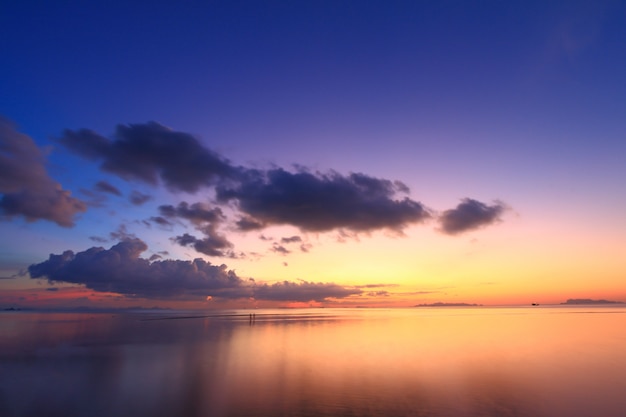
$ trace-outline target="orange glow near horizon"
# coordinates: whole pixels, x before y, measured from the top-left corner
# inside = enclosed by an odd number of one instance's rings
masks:
[[[26,308],[129,308],[133,307],[150,308],[155,307],[175,309],[240,309],[273,308],[358,307],[383,308],[410,307],[422,304],[426,305],[436,303],[459,303],[485,305],[528,305],[532,303],[547,304],[559,304],[571,298],[604,299],[615,301],[626,301],[626,292],[618,287],[612,288],[599,288],[591,290],[585,286],[569,286],[566,291],[560,287],[534,287],[519,280],[506,283],[499,282],[483,283],[468,280],[462,285],[453,286],[427,287],[423,285],[401,285],[377,286],[373,288],[361,287],[362,294],[344,298],[334,299],[330,298],[323,302],[316,301],[304,302],[289,302],[241,299],[229,300],[216,298],[194,301],[169,299],[146,299],[126,296],[114,293],[100,293],[78,286],[60,287],[53,291],[41,287],[6,290],[0,294],[0,304],[7,306],[20,306]]]
[[[337,233],[311,234],[303,237],[304,242],[310,245],[308,252],[301,251],[298,245],[289,246],[291,253],[287,256],[258,252],[259,256],[229,261],[228,269],[233,269],[241,279],[254,278],[257,284],[286,281],[295,282],[333,283],[350,288],[358,288],[363,293],[345,298],[306,302],[288,302],[257,300],[221,300],[215,297],[211,300],[190,301],[167,299],[144,299],[112,293],[99,293],[79,286],[63,285],[52,287],[45,280],[34,280],[24,277],[8,280],[0,296],[2,307],[25,306],[46,308],[83,306],[100,308],[155,307],[190,309],[302,307],[410,307],[418,304],[457,303],[500,305],[559,304],[570,298],[606,299],[626,302],[626,287],[624,283],[626,260],[618,240],[605,241],[592,235],[586,239],[563,240],[559,234],[560,228],[533,229],[521,222],[507,226],[482,231],[478,234],[451,238],[421,227],[408,228],[404,237],[382,232],[350,237],[347,242],[337,242]],[[282,227],[267,233],[273,241],[263,241],[251,233],[245,236],[247,244],[268,248],[282,236],[292,236],[298,232],[292,228]],[[586,241],[595,242],[594,246],[587,246]]]

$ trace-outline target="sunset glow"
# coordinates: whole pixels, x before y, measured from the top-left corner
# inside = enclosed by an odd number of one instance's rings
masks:
[[[625,5],[620,2],[490,2],[478,6],[462,2],[294,2],[272,7],[264,3],[158,4],[147,8],[114,2],[109,5],[30,5],[28,1],[5,5],[0,16],[3,62],[0,78],[0,308],[63,310],[137,308],[195,309],[301,307],[408,307],[438,303],[501,305],[558,304],[572,298],[626,301],[626,99]]]

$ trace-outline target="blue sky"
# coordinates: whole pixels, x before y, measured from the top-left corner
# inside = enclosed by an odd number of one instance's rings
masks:
[[[407,2],[233,2],[21,2],[0,6],[0,48],[4,62],[0,69],[0,113],[41,150],[49,178],[87,206],[75,214],[73,227],[62,227],[50,220],[25,221],[24,215],[3,212],[0,260],[4,287],[25,289],[40,283],[19,272],[69,248],[76,254],[98,244],[106,249],[131,235],[146,243],[152,254],[167,250],[171,259],[192,260],[196,255],[264,282],[320,282],[356,285],[360,282],[381,284],[363,273],[359,249],[401,245],[390,260],[380,259],[372,271],[390,262],[404,270],[420,270],[410,259],[410,248],[429,242],[439,250],[423,254],[425,258],[457,259],[474,242],[484,242],[484,261],[501,257],[497,248],[510,247],[510,254],[544,265],[531,248],[548,244],[562,248],[549,268],[529,271],[535,284],[556,273],[559,286],[570,272],[565,260],[586,250],[590,259],[606,263],[598,248],[609,247],[610,269],[598,295],[626,297],[626,289],[615,282],[624,273],[623,252],[625,234],[626,122],[626,5],[622,2]],[[241,172],[304,171],[327,181],[332,172],[344,179],[357,172],[379,180],[400,181],[410,189],[408,197],[432,212],[431,221],[421,225],[412,221],[393,231],[384,226],[354,231],[351,242],[335,243],[354,223],[337,223],[321,232],[263,211],[274,223],[253,233],[233,230],[232,222],[242,214],[261,215],[242,206],[254,200],[242,190],[234,200],[218,202],[212,185],[192,193],[166,186],[162,177],[152,184],[100,168],[106,157],[90,159],[62,143],[67,134],[85,128],[113,142],[117,124],[145,126],[152,121],[189,136]],[[149,222],[165,204],[177,207],[182,202],[221,208],[228,219],[218,233],[248,256],[235,259],[207,256],[171,239],[193,231],[207,234],[185,221],[164,227]],[[453,237],[437,232],[440,215],[461,203],[463,198],[504,209],[486,223],[477,223]],[[431,291],[438,273],[451,277],[447,285],[459,288],[459,296],[491,301],[492,295],[476,294],[465,287],[474,267],[461,261],[461,269],[408,273],[401,279],[385,278],[383,284]],[[281,237],[298,236],[313,248],[299,266],[295,256],[279,252],[258,236],[280,242]],[[523,283],[504,279],[500,270],[482,273],[488,282],[502,280],[501,298],[508,301]],[[322,246],[345,256],[332,264],[339,273],[311,272],[310,265],[329,262]],[[152,197],[144,205],[134,205],[128,200],[133,192]],[[571,291],[598,290],[581,276]],[[396,190],[387,196],[397,203],[406,195]],[[347,208],[324,206],[331,214]]]

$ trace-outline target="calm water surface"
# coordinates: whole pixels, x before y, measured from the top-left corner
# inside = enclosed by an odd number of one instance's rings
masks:
[[[449,308],[382,310],[255,310],[255,321],[250,321],[250,311],[213,312],[204,318],[181,313],[123,314],[0,313],[0,416],[319,416],[588,416],[623,417],[626,409],[626,308],[529,308]]]

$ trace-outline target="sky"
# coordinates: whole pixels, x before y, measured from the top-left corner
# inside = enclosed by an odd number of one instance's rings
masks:
[[[374,1],[38,2],[25,0],[0,4],[0,308],[107,308],[404,307],[434,303],[503,304],[559,303],[573,297],[626,301],[626,1]]]

